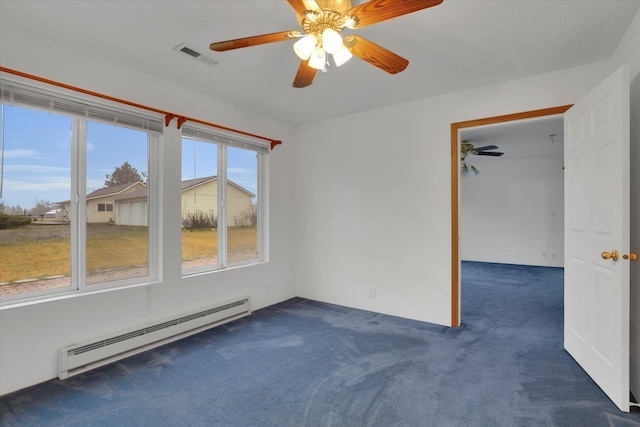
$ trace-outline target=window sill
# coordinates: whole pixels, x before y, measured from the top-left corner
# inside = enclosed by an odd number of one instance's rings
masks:
[[[188,270],[182,272],[181,278],[188,278],[226,271],[234,270],[243,268],[248,267],[260,265],[269,263],[268,261],[254,260],[249,261],[242,261],[230,264],[224,267],[220,266],[213,268],[208,268],[204,267],[188,269]]]
[[[110,292],[118,291],[142,287],[148,287],[160,283],[159,281],[149,281],[151,282],[146,282],[106,288],[85,290],[86,291],[73,290],[63,291],[53,294],[33,296],[7,301],[0,301],[0,311],[8,310],[41,304],[45,304],[70,299],[81,298],[87,296]]]

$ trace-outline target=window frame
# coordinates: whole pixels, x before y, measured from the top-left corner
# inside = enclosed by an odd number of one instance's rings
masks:
[[[111,203],[97,203],[97,212],[113,212],[114,210],[114,205]],[[102,205],[102,210],[100,209],[101,207]]]
[[[149,174],[147,182],[147,222],[148,254],[147,275],[105,282],[87,283],[87,272],[86,257],[82,256],[86,251],[86,221],[79,221],[76,225],[85,231],[79,235],[82,241],[79,247],[83,248],[78,265],[81,270],[77,277],[79,281],[77,285],[79,290],[83,292],[125,287],[135,285],[142,285],[159,281],[160,272],[158,270],[159,264],[156,259],[158,255],[156,248],[157,237],[161,228],[158,212],[161,208],[158,202],[157,191],[152,191],[159,185],[151,177],[160,178],[158,171],[152,171],[152,164],[158,165],[161,135],[147,129],[147,170]],[[81,142],[81,150],[84,156],[82,162],[78,164],[82,173],[78,185],[79,210],[83,210],[81,218],[87,218],[87,213],[86,164],[87,157],[86,144]],[[88,141],[87,134],[87,122],[91,121],[111,125],[118,126],[119,124],[93,118],[89,119],[80,118],[84,135],[84,142]],[[126,128],[141,131],[143,130],[128,126],[120,126]]]
[[[163,122],[163,117],[140,109],[60,88],[53,89],[42,83],[24,82],[22,78],[10,79],[3,76],[0,79],[0,103],[12,106],[65,116],[71,120],[70,157],[71,172],[70,177],[70,249],[71,253],[69,285],[62,288],[51,289],[6,296],[0,298],[0,307],[19,303],[37,301],[59,296],[80,294],[108,289],[115,289],[133,285],[145,285],[158,281],[161,274],[158,258],[160,254],[157,247],[161,234],[159,194],[161,187],[161,149]],[[128,279],[90,284],[86,283],[86,260],[84,256],[86,245],[86,233],[84,220],[87,216],[86,184],[87,128],[87,121],[96,122],[146,132],[147,136],[148,190],[148,268],[147,275]]]
[[[25,293],[0,298],[0,307],[9,307],[18,304],[36,303],[62,297],[72,297],[107,289],[114,290],[130,286],[144,286],[162,281],[163,250],[160,245],[163,241],[163,171],[164,162],[162,145],[167,125],[176,116],[170,113],[43,79],[35,79],[28,76],[3,74],[0,78],[0,102],[9,105],[62,115],[71,118],[71,182],[69,219],[71,231],[71,266],[69,287]],[[82,226],[87,215],[86,192],[87,120],[115,125],[122,127],[146,131],[148,136],[148,207],[147,211],[149,248],[148,259],[148,276],[124,280],[86,285],[86,261],[82,254],[86,245],[86,234]],[[198,132],[213,136],[214,143],[256,151],[258,174],[257,192],[258,198],[257,244],[258,258],[225,264],[213,270],[207,268],[202,271],[182,271],[182,277],[203,273],[269,262],[269,154],[273,144],[280,142],[193,119],[184,119],[178,123],[178,130],[185,120],[190,120],[187,127],[198,128]],[[223,253],[226,258],[225,246]]]
[[[269,160],[270,146],[262,141],[248,137],[240,136],[199,124],[185,124],[182,128],[182,145],[187,140],[217,145],[217,211],[218,215],[217,224],[217,251],[218,262],[214,264],[196,267],[185,268],[181,266],[181,276],[184,277],[227,270],[226,269],[265,263],[269,262],[268,239],[268,198]],[[257,206],[258,212],[256,244],[257,258],[227,262],[227,246],[228,240],[227,225],[227,172],[228,168],[227,159],[227,147],[245,149],[255,152],[257,157],[256,165],[257,171]]]

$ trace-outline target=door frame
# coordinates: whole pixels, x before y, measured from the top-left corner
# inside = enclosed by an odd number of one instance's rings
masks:
[[[451,237],[451,326],[455,328],[459,327],[461,322],[460,289],[460,267],[459,244],[459,211],[460,207],[459,190],[460,163],[459,152],[460,143],[459,139],[460,131],[466,128],[476,127],[529,119],[562,114],[568,110],[572,105],[560,106],[504,115],[471,120],[451,124]]]

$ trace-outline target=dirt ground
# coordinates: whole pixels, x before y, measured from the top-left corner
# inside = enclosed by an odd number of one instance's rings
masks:
[[[33,241],[39,241],[53,239],[64,239],[70,237],[70,224],[34,223],[30,224],[32,225],[18,229],[0,230],[0,245],[4,245],[20,243],[27,243]],[[93,236],[104,236],[114,234],[120,234],[137,231],[138,229],[147,227],[118,226],[106,224],[87,224],[87,235],[89,238]]]
[[[58,224],[52,225],[48,224],[36,225],[32,224],[28,226],[15,229],[0,230],[0,245],[6,244],[25,243],[35,240],[42,240],[68,238],[70,235],[70,225],[66,224],[62,225]]]

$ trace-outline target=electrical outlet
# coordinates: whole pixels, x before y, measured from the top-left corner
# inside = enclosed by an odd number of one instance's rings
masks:
[[[368,289],[368,294],[369,298],[376,298],[376,287],[374,286],[370,286]]]
[[[550,255],[550,257],[552,260],[556,260],[557,258],[557,254],[554,252],[553,251]]]
[[[547,257],[547,252],[542,252],[542,259],[546,259]]]
[[[269,283],[267,283],[266,292],[267,294],[271,294],[271,284]]]

